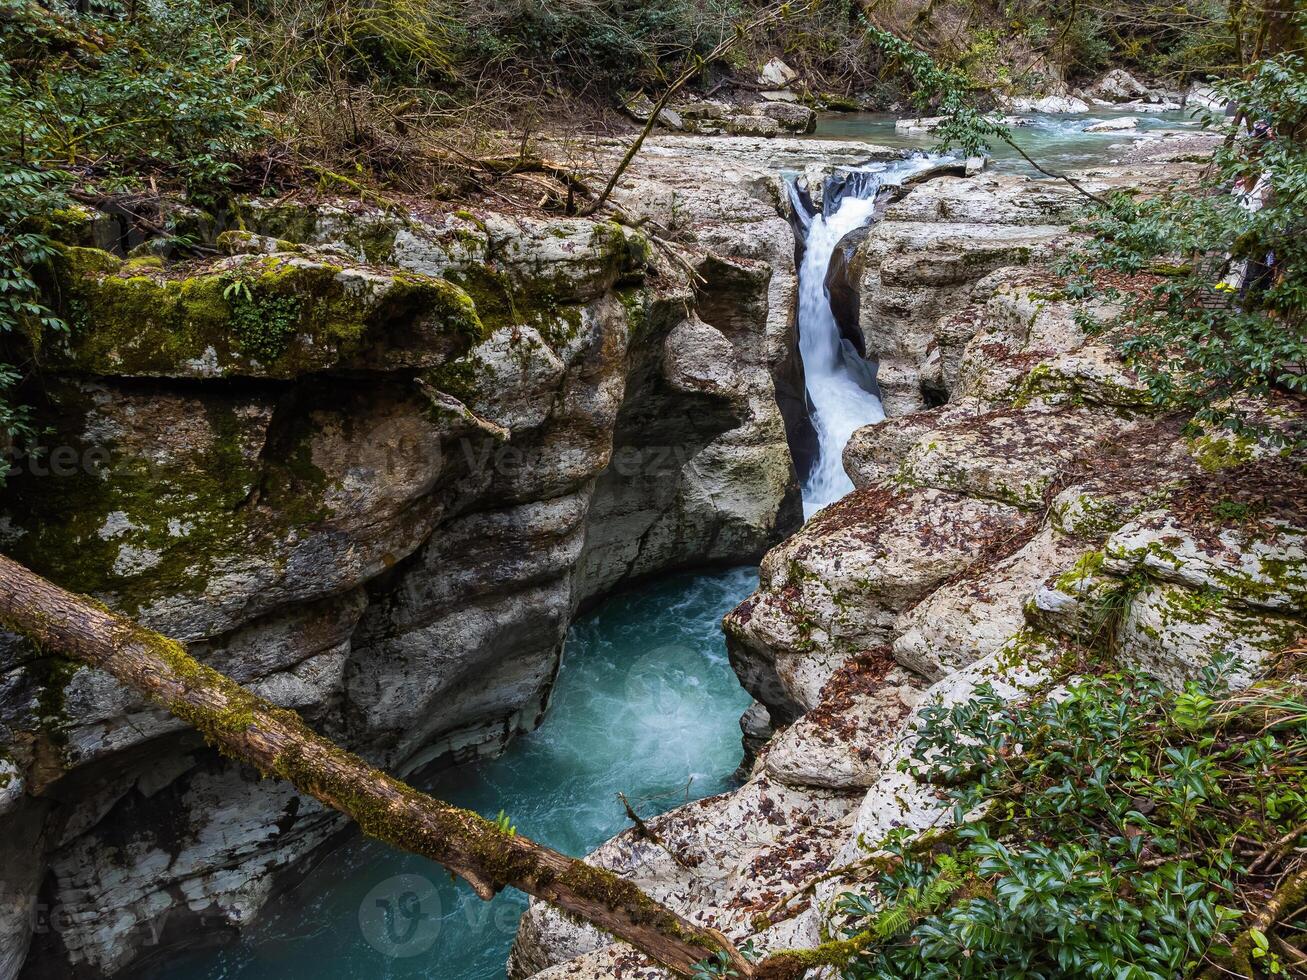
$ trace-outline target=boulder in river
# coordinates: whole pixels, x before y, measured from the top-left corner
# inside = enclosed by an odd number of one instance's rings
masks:
[[[1094,133],[1117,132],[1137,130],[1139,121],[1138,117],[1132,116],[1122,117],[1102,120],[1086,126],[1085,132]]]
[[[1100,98],[1110,102],[1123,102],[1148,95],[1151,90],[1127,71],[1118,68],[1108,72],[1087,90],[1090,96]]]
[[[1213,86],[1194,82],[1184,95],[1183,102],[1185,108],[1198,108],[1221,114],[1225,114],[1231,104],[1230,100],[1216,90]]]
[[[816,127],[816,113],[811,108],[786,101],[770,101],[755,106],[753,111],[759,115],[775,120],[784,131],[797,134],[811,133]]]
[[[781,125],[771,116],[760,114],[742,114],[730,117],[726,122],[727,131],[734,135],[745,136],[775,136],[781,132]]]
[[[1013,97],[1003,101],[1004,108],[1010,111],[1021,113],[1073,114],[1089,112],[1089,105],[1083,100],[1073,96],[1061,96],[1053,95],[1044,97]]]
[[[937,128],[949,117],[937,116],[935,117],[920,117],[900,119],[895,122],[895,131],[899,133],[911,134],[929,132]]]
[[[638,122],[647,122],[654,111],[654,102],[642,91],[625,100],[623,104],[627,112]],[[677,111],[669,107],[665,107],[659,111],[659,123],[669,129],[680,131],[685,128],[684,120]]]

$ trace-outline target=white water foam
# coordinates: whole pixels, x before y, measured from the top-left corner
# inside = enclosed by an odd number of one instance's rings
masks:
[[[843,449],[854,431],[861,426],[882,421],[885,417],[879,396],[865,388],[850,370],[849,358],[856,356],[840,338],[825,281],[831,258],[839,241],[847,234],[871,221],[880,189],[939,162],[939,158],[919,157],[890,164],[870,165],[843,186],[835,203],[827,202],[828,213],[817,213],[807,219],[804,255],[799,272],[799,341],[811,417],[818,439],[818,453],[803,489],[805,518],[854,489],[842,465]],[[795,193],[795,207],[806,216],[804,206]],[[828,183],[827,196],[835,189]]]

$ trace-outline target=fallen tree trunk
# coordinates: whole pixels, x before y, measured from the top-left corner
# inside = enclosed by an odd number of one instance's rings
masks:
[[[191,657],[180,643],[146,629],[48,581],[0,555],[0,624],[34,640],[41,648],[103,670],[196,728],[223,754],[290,782],[300,791],[353,818],[367,835],[437,862],[468,882],[484,900],[510,885],[543,900],[610,933],[681,976],[693,975],[695,964],[724,951],[739,977],[754,977],[754,969],[721,933],[694,925],[646,895],[632,883],[501,828],[474,813],[437,800],[380,771],[309,729],[293,711],[276,707]]]

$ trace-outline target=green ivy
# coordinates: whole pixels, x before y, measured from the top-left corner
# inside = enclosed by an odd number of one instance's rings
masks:
[[[301,300],[296,296],[254,296],[243,281],[237,279],[232,285],[243,289],[228,287],[231,291],[228,298],[231,308],[230,325],[242,352],[266,365],[274,362],[284,353],[298,329],[302,308]]]

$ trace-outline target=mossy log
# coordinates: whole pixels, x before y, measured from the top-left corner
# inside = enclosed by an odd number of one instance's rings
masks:
[[[275,706],[192,658],[182,645],[57,586],[4,556],[0,556],[0,624],[29,637],[44,650],[101,669],[195,727],[223,754],[292,783],[298,790],[353,818],[366,833],[393,846],[436,861],[471,884],[483,900],[512,885],[623,940],[680,976],[692,976],[696,964],[724,949],[739,977],[753,977],[755,970],[720,932],[693,925],[615,874],[571,858],[466,811],[422,793],[379,770],[309,729],[294,712]]]

